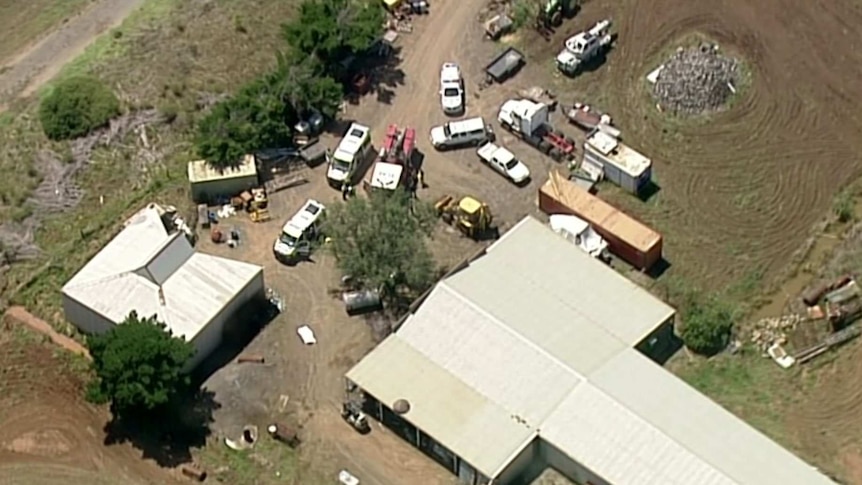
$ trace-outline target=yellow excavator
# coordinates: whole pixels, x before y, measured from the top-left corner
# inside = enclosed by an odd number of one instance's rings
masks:
[[[457,226],[464,235],[476,240],[486,239],[489,235],[495,238],[499,236],[497,228],[493,224],[493,216],[488,205],[472,197],[464,197],[456,201],[455,197],[448,195],[438,200],[434,206],[439,216],[448,224]]]

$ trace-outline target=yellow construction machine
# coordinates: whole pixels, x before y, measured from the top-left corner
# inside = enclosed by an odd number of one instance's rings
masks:
[[[439,216],[448,224],[457,226],[463,234],[476,240],[486,239],[489,235],[496,238],[498,234],[497,228],[493,224],[493,218],[490,208],[484,203],[472,197],[464,197],[457,201],[453,196],[448,195],[435,202],[435,208]]]

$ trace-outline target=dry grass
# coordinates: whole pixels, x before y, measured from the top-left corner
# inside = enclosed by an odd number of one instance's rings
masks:
[[[0,66],[14,58],[23,49],[42,38],[45,34],[88,6],[94,0],[0,0],[0,32],[2,32],[2,42],[0,42]]]
[[[114,88],[124,102],[127,112],[154,108],[174,118],[170,124],[149,125],[147,135],[151,146],[161,155],[154,161],[143,158],[141,137],[129,133],[122,142],[95,149],[87,168],[76,180],[86,193],[78,208],[63,215],[46,217],[35,238],[44,255],[14,268],[6,274],[6,297],[24,305],[58,327],[66,328],[60,310],[58,288],[117,231],[123,218],[151,199],[189,210],[184,164],[194,156],[191,141],[194,124],[203,111],[218,96],[231,91],[273,64],[275,49],[284,47],[279,27],[291,14],[294,3],[277,0],[248,0],[241,2],[149,0],[120,27],[103,37],[63,70],[59,77],[83,73],[95,75]],[[36,101],[22,102],[0,118],[0,167],[6,175],[0,185],[0,217],[4,221],[24,218],[32,211],[25,201],[42,178],[33,161],[40,150],[51,149],[62,159],[70,157],[69,144],[49,142],[41,132],[36,115]]]

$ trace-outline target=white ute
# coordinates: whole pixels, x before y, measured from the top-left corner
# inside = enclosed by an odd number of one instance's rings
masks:
[[[586,253],[595,258],[600,259],[606,259],[608,244],[587,222],[575,216],[560,214],[554,214],[549,217],[549,223],[552,230],[577,246]]]
[[[501,174],[509,179],[516,184],[522,184],[530,178],[530,173],[528,168],[524,163],[517,159],[513,153],[507,149],[490,142],[488,142],[479,147],[477,154],[481,161],[487,164]]]
[[[459,66],[454,63],[444,63],[441,68],[440,81],[440,86],[441,106],[445,114],[461,114],[464,110],[464,93],[463,80]]]
[[[273,251],[277,260],[288,263],[294,262],[302,255],[306,255],[311,249],[311,243],[318,237],[317,223],[322,217],[326,206],[315,200],[309,199],[295,215],[285,223],[280,234],[274,243]]]

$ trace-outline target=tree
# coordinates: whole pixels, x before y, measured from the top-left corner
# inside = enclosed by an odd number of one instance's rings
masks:
[[[684,307],[684,324],[681,332],[681,336],[686,346],[696,353],[711,355],[718,353],[728,345],[737,311],[731,305],[714,296],[703,299],[690,294]]]
[[[133,311],[122,324],[118,325],[105,334],[89,337],[88,342],[96,378],[88,384],[88,397],[95,402],[110,402],[115,415],[121,415],[152,412],[168,405],[178,398],[185,396],[189,388],[189,376],[182,370],[194,353],[193,345],[175,336],[154,318],[141,318]]]
[[[226,168],[238,164],[244,155],[261,149],[285,147],[291,143],[291,127],[296,121],[296,111],[271,84],[266,78],[261,78],[245,86],[233,97],[218,103],[209,114],[199,122],[196,143],[198,154],[215,167]]]
[[[314,55],[322,62],[328,73],[332,74],[337,71],[335,67],[350,56],[363,53],[379,39],[383,32],[385,14],[381,4],[373,0],[304,0],[300,6],[299,17],[283,26],[283,36],[291,47],[294,54],[300,56]]]
[[[86,135],[94,130],[107,124],[111,118],[119,114],[120,110],[119,102],[114,93],[95,78],[79,76],[66,79],[59,82],[41,101],[39,108],[39,117],[43,130],[48,137],[55,140],[70,139]]]
[[[424,239],[430,234],[436,219],[432,206],[413,198],[402,189],[393,193],[373,192],[368,199],[354,198],[343,204],[335,205],[328,215],[324,228],[341,271],[366,288],[383,288],[386,295],[416,296],[433,284],[434,264]]]
[[[311,109],[316,109],[330,118],[334,118],[340,107],[343,97],[343,86],[326,73],[320,61],[312,57],[308,57],[299,61],[293,61],[284,54],[280,52],[277,56],[277,67],[265,77],[265,81],[277,96],[289,103],[297,113],[303,113]]]

